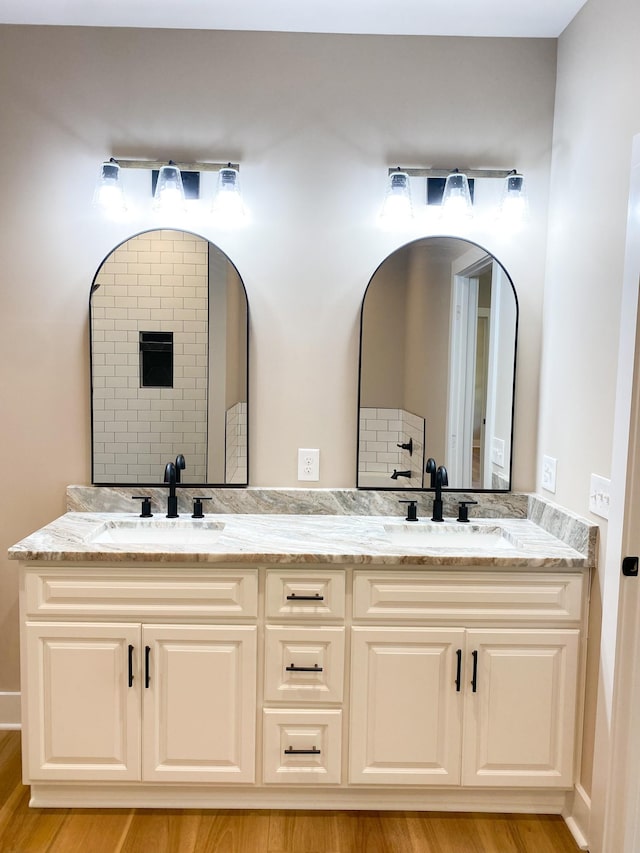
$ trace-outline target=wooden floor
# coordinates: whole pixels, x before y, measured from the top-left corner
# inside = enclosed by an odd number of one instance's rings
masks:
[[[328,812],[185,810],[138,810],[32,809],[28,806],[29,790],[20,783],[20,736],[18,732],[0,732],[0,853],[575,853],[578,849],[561,817],[401,812]]]

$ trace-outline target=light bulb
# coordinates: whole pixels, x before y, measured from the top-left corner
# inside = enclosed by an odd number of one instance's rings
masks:
[[[112,159],[101,164],[100,170],[93,197],[93,204],[101,208],[109,213],[115,213],[124,212],[126,208],[123,190],[120,180],[120,167],[116,161]]]
[[[229,224],[234,224],[240,222],[246,213],[241,196],[238,171],[230,167],[219,169],[217,188],[212,205],[212,212],[215,217]]]
[[[448,219],[469,219],[473,214],[473,209],[467,176],[459,172],[453,172],[446,179],[442,202],[442,216]]]
[[[157,210],[168,211],[175,211],[184,210],[185,206],[185,198],[180,169],[171,162],[168,165],[161,167],[158,176],[154,198],[154,207]]]
[[[388,224],[402,224],[413,217],[413,210],[409,182],[409,174],[398,170],[391,173],[389,177],[389,182],[386,196],[383,205],[381,213],[381,219]]]
[[[499,219],[502,225],[511,229],[516,229],[523,225],[527,217],[528,211],[528,202],[524,177],[516,173],[512,173],[505,178],[502,199],[499,211]]]

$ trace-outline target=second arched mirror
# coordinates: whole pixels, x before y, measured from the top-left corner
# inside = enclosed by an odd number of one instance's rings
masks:
[[[116,247],[101,264],[92,284],[90,303],[92,406],[92,483],[97,484],[154,484],[162,481],[165,464],[181,453],[186,460],[182,483],[245,486],[248,481],[248,308],[245,288],[235,266],[221,250],[203,238],[183,231],[161,230],[141,233]]]
[[[360,353],[357,482],[358,488],[423,488],[431,485],[424,465],[429,456],[448,468],[450,489],[469,491],[505,491],[510,489],[518,306],[515,290],[506,269],[489,253],[474,243],[451,237],[428,237],[411,243],[394,252],[378,267],[368,286],[362,306]]]

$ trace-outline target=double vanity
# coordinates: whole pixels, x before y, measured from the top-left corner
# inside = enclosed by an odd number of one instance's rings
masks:
[[[68,513],[12,547],[10,557],[20,560],[24,780],[37,806],[241,807],[246,808],[397,808],[561,812],[568,809],[578,768],[590,570],[594,567],[597,528],[535,497],[520,495],[474,495],[481,502],[468,524],[455,522],[455,505],[445,505],[445,523],[433,525],[419,505],[419,522],[404,521],[403,493],[371,493],[348,490],[207,490],[214,511],[197,520],[190,517],[191,494],[184,490],[179,519],[164,518],[161,489],[153,497],[154,517],[142,518],[131,509],[134,490],[69,487]]]

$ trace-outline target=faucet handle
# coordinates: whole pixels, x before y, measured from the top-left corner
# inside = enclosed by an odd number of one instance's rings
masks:
[[[211,497],[204,496],[200,497],[193,497],[193,511],[192,518],[204,518],[203,510],[203,506],[202,502],[206,500],[211,500]]]
[[[459,522],[469,522],[468,513],[468,506],[473,505],[477,505],[479,502],[472,500],[459,501],[458,517],[457,520]]]
[[[151,506],[151,498],[148,496],[132,496],[133,500],[142,500],[141,513],[140,517],[147,518],[152,517]]]
[[[411,522],[418,521],[417,514],[417,499],[408,499],[406,500],[399,500],[400,503],[406,503],[409,505],[407,509],[407,515],[405,520]]]
[[[413,440],[411,436],[408,441],[409,442],[403,443],[399,443],[395,446],[408,451],[410,456],[412,455],[413,451]]]

